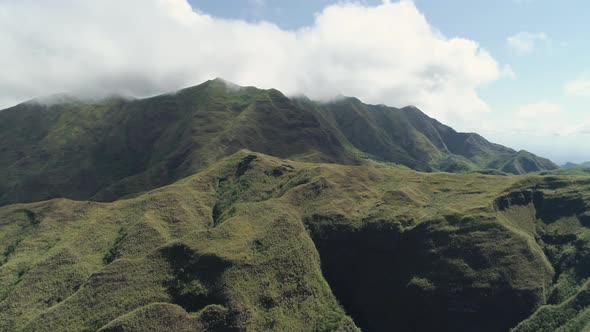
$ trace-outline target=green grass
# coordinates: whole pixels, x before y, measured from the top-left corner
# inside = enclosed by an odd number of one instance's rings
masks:
[[[567,304],[567,298],[582,291],[590,252],[585,241],[590,237],[581,207],[590,202],[589,183],[571,178],[496,176],[477,174],[422,173],[378,163],[356,166],[294,162],[242,150],[196,174],[170,185],[108,204],[58,199],[35,203],[10,205],[0,208],[0,331],[118,331],[163,330],[168,327],[180,330],[319,331],[355,331],[358,326],[368,331],[395,327],[399,330],[439,328],[483,330],[506,330],[526,318],[550,299],[558,306]],[[585,304],[571,316],[585,323]],[[526,192],[543,192],[542,200],[533,195]],[[563,207],[561,216],[551,207]]]
[[[68,97],[49,105],[34,100],[0,112],[0,331],[306,331],[459,330],[496,331],[581,330],[590,328],[590,304],[587,297],[590,274],[590,181],[584,168],[559,169],[549,160],[494,144],[474,133],[459,133],[410,106],[402,109],[365,104],[352,97],[324,104],[304,98],[286,98],[280,91],[231,86],[219,79],[173,93],[135,101],[117,97],[91,102]]]
[[[414,108],[399,109],[365,104],[354,98],[346,98],[330,103],[321,103],[302,98],[289,99],[275,89],[262,90],[251,87],[234,87],[218,79],[173,93],[145,99],[127,99],[116,97],[95,101],[87,101],[65,97],[60,103],[45,104],[41,101],[31,101],[0,112],[0,201],[0,205],[58,198],[85,200],[111,201],[170,184],[205,168],[243,148],[291,160],[357,165],[365,163],[367,158],[422,171],[465,172],[490,169],[516,174],[553,169],[558,167],[547,160],[523,151],[519,152],[494,144],[475,134],[458,133]]]
[[[549,171],[544,171],[538,173],[541,175],[548,175],[569,176],[590,176],[590,168],[560,168],[560,169]]]

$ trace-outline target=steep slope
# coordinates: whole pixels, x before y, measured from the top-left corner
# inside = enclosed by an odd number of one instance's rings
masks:
[[[557,165],[546,159],[538,157],[525,151],[518,152],[509,148],[489,142],[476,133],[460,133],[428,116],[415,107],[407,107],[400,109],[379,105],[367,105],[354,98],[343,98],[334,102],[316,105],[321,113],[341,131],[348,142],[361,151],[369,154],[375,159],[403,164],[413,169],[424,171],[437,171],[460,172],[478,170],[493,169],[512,174],[521,174],[545,170],[558,169]],[[300,103],[307,103],[303,98]]]
[[[522,183],[523,187],[515,187],[510,195],[497,201],[499,209],[511,215],[513,220],[525,220],[524,214],[531,215],[536,222],[526,226],[531,232],[535,227],[537,241],[541,244],[556,273],[551,286],[546,289],[546,303],[528,319],[519,324],[513,331],[587,331],[590,327],[590,303],[588,295],[588,281],[590,277],[590,199],[589,190],[590,180],[573,177],[569,178],[546,177],[543,181],[533,181]]]
[[[519,151],[516,155],[509,157],[508,160],[500,160],[498,164],[493,164],[499,166],[502,171],[513,174],[522,174],[541,171],[544,170],[554,170],[558,169],[555,164],[548,160],[543,158],[540,158],[529,152],[525,151]]]
[[[396,109],[383,106],[366,105],[355,99],[349,98],[331,103],[316,103],[303,98],[289,99],[276,90],[262,90],[251,87],[239,87],[219,79],[177,92],[139,100],[116,97],[95,101],[85,101],[66,96],[28,102],[0,112],[0,197],[0,205],[19,202],[29,202],[59,197],[108,201],[166,185],[194,173],[243,148],[279,157],[305,161],[359,164],[368,158],[401,164],[417,170],[458,172],[479,171],[488,168],[515,174],[557,168],[550,161],[490,143],[478,135],[458,133],[430,118],[415,108]]]
[[[0,204],[34,201],[57,197],[80,199],[111,200],[125,195],[159,187],[191,174],[240,149],[246,148],[278,156],[305,160],[354,163],[354,157],[343,148],[330,128],[323,127],[314,113],[296,108],[290,100],[277,91],[235,87],[217,79],[179,92],[141,100],[127,100],[119,98],[90,102],[73,99],[49,104],[32,101],[0,112],[0,177],[6,180],[0,183]]]
[[[0,330],[31,331],[149,331],[173,327],[177,330],[318,331],[354,331],[358,325],[365,331],[400,330],[506,331],[531,315],[542,304],[567,305],[587,277],[590,241],[587,216],[590,182],[574,178],[511,177],[474,174],[421,173],[382,166],[350,166],[293,162],[242,150],[203,171],[173,184],[132,198],[111,203],[79,202],[62,199],[0,207],[0,252],[4,253],[0,269]]]
[[[176,330],[274,330],[355,331],[354,325],[339,306],[321,274],[318,255],[305,230],[297,209],[281,204],[277,186],[285,181],[277,173],[285,166],[285,173],[293,171],[279,161],[269,159],[256,162],[258,170],[251,173],[246,153],[241,153],[194,177],[133,199],[106,204],[59,199],[26,205],[12,205],[0,209],[0,251],[4,253],[0,274],[0,330],[5,331],[122,331],[129,330],[140,331],[174,326]],[[267,176],[266,170],[278,170]],[[215,216],[221,206],[223,214]]]

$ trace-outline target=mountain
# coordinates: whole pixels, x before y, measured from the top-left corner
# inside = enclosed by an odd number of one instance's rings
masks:
[[[589,162],[585,162],[577,164],[576,163],[568,162],[560,167],[564,168],[568,168],[566,169],[575,168],[590,168],[590,160]]]
[[[460,133],[428,116],[415,107],[397,109],[381,105],[367,105],[354,98],[344,98],[332,103],[322,104],[309,103],[302,108],[319,108],[319,112],[343,134],[346,142],[375,159],[398,163],[420,171],[441,171],[456,172],[493,169],[512,174],[521,174],[543,170],[557,169],[557,166],[547,159],[541,158],[525,151],[518,152],[500,145],[491,143],[476,133]]]
[[[429,117],[414,107],[398,109],[384,106],[367,105],[354,98],[343,98],[327,103],[315,102],[303,97],[290,99],[278,91],[236,86],[221,79],[215,79],[194,87],[146,99],[134,99],[115,97],[89,101],[66,95],[34,100],[0,111],[0,179],[0,205],[23,202],[32,202],[61,197],[80,200],[111,201],[167,185],[206,168],[222,158],[244,149],[292,160],[362,165],[375,161],[398,164],[420,171],[472,172],[521,174],[558,168],[554,163],[524,151],[517,151],[489,142],[477,134],[459,133]]]
[[[359,331],[436,331],[529,331],[580,330],[587,324],[589,315],[590,239],[590,181],[567,177],[501,176],[418,172],[375,162],[364,166],[295,162],[243,149],[178,182],[125,199],[107,203],[61,199],[0,207],[0,331]]]
[[[355,98],[345,97],[322,103],[304,97],[288,98],[278,91],[236,86],[218,78],[178,92],[142,99],[113,96],[93,101],[63,94],[34,100],[0,111],[0,240],[0,331],[341,331],[573,331],[590,328],[590,179],[564,172],[547,159],[492,143],[475,133],[459,133],[412,107],[398,108],[365,104]]]

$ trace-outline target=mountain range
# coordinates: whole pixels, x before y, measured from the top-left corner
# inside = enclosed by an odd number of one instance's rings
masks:
[[[288,98],[278,91],[236,86],[218,78],[178,92],[142,99],[116,97],[88,100],[66,95],[40,98],[0,111],[0,252],[0,331],[393,331],[579,331],[590,328],[590,179],[585,173],[569,174],[547,159],[494,144],[473,133],[459,133],[412,107],[399,108],[365,104],[355,98],[344,97],[322,103],[303,97]]]
[[[589,162],[577,163],[568,162],[561,166],[563,168],[590,168],[590,160]]]
[[[553,162],[524,151],[518,151],[491,143],[475,133],[459,133],[429,117],[413,106],[400,109],[377,105],[367,105],[354,98],[343,97],[331,102],[314,102],[304,97],[288,98],[277,90],[263,90],[252,87],[240,87],[219,78],[194,87],[146,99],[114,97],[91,101],[65,95],[37,99],[0,111],[0,178],[6,179],[0,185],[0,205],[19,202],[33,202],[57,197],[109,201],[169,184],[205,168],[221,158],[245,149],[292,160],[360,165],[370,160],[393,163],[420,171],[470,172],[474,171],[495,174],[520,174],[559,168]]]

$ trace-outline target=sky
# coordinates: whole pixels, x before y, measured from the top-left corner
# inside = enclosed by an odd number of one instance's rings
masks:
[[[567,161],[580,162],[590,160],[590,66],[589,20],[590,2],[581,0],[495,0],[335,1],[329,0],[91,0],[0,0],[0,65],[3,72],[0,78],[0,109],[37,97],[66,92],[97,97],[114,93],[143,97],[171,91],[220,77],[238,84],[278,89],[288,95],[304,95],[317,100],[329,100],[339,95],[355,96],[365,102],[400,107],[413,104],[429,115],[458,130],[478,132],[490,140],[517,149],[525,149],[561,164]]]

